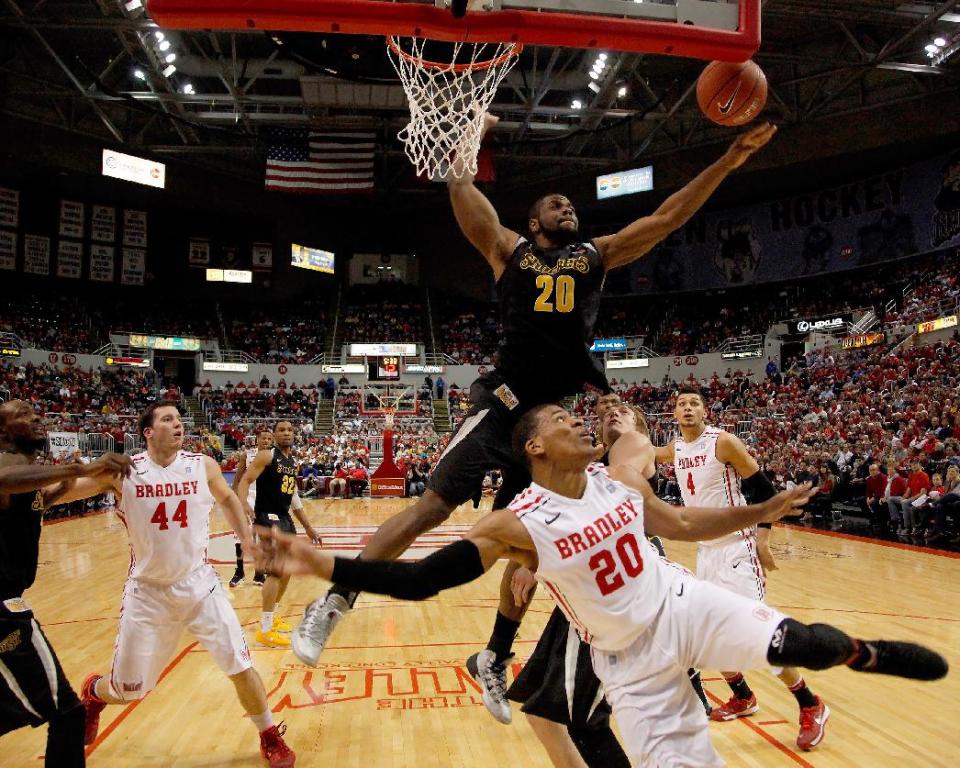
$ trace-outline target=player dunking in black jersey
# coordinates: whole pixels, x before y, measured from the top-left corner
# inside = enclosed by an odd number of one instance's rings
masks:
[[[299,505],[292,504],[296,491],[297,466],[292,454],[294,431],[290,421],[278,421],[273,434],[274,447],[259,450],[241,478],[237,492],[246,513],[256,524],[268,527],[276,526],[288,533],[296,532],[290,513],[291,508],[304,527],[308,538],[315,541],[319,538]],[[289,647],[290,641],[284,633],[293,628],[275,614],[276,605],[285,592],[290,578],[279,579],[268,575],[262,589],[262,608],[261,627],[255,634],[257,641],[269,647]],[[255,509],[250,510],[249,499],[250,485],[256,483]]]
[[[608,390],[604,374],[588,352],[606,271],[634,262],[694,215],[725,177],[770,140],[776,128],[766,123],[740,136],[721,158],[666,201],[651,215],[638,219],[615,234],[584,241],[579,234],[579,223],[573,204],[561,193],[543,196],[529,209],[527,237],[502,225],[494,208],[468,174],[448,184],[455,217],[466,238],[481,252],[495,274],[504,330],[494,371],[471,384],[471,409],[439,461],[426,492],[414,504],[385,522],[361,552],[361,558],[392,559],[400,556],[418,536],[442,523],[456,507],[477,495],[487,469],[502,468],[505,475],[493,507],[502,508],[529,483],[529,475],[511,452],[510,433],[520,416],[531,407],[578,393],[588,383]],[[477,670],[488,708],[501,722],[510,722],[510,710],[505,698],[505,664],[524,609],[515,607],[509,584],[515,567],[508,565],[500,590],[500,608],[488,649],[479,655]],[[304,663],[315,665],[332,630],[357,596],[335,584],[325,599],[312,602],[292,639],[293,650]],[[487,130],[498,120],[487,115]]]

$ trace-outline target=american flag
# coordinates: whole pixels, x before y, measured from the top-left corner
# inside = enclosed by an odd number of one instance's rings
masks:
[[[321,132],[298,129],[277,129],[272,135],[273,141],[268,148],[265,184],[266,190],[313,193],[353,193],[374,190],[374,163],[375,135],[371,132]]]

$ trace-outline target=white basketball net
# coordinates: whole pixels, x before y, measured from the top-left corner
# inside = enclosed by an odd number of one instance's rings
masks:
[[[443,180],[477,174],[477,161],[485,114],[492,102],[501,81],[515,64],[522,46],[518,43],[454,43],[450,65],[438,64],[428,61],[424,55],[425,39],[407,38],[390,37],[387,46],[388,56],[402,83],[408,98],[411,121],[398,135],[405,147],[405,151],[418,173],[434,180]]]

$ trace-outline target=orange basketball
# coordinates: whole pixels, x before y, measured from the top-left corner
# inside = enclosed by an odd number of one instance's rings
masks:
[[[759,114],[765,105],[767,97],[767,82],[764,73],[755,62],[749,60],[741,63],[713,61],[702,72],[697,83],[697,100],[702,111],[712,122],[725,126],[738,126],[749,122]]]

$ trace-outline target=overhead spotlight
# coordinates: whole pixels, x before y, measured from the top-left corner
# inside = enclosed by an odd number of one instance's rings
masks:
[[[154,34],[155,39],[159,42],[164,40],[165,38],[165,34],[161,31],[156,31]]]
[[[925,49],[927,53],[932,55],[937,53],[939,50],[939,46],[933,43],[931,43],[927,45],[926,44]]]
[[[598,94],[600,90],[600,86],[595,82],[590,82],[587,87],[593,92]]]
[[[599,73],[593,70],[591,70],[589,74],[590,77],[595,80],[599,78]]]
[[[124,7],[128,12],[132,12],[137,10],[143,7],[141,0],[128,0],[130,1],[125,3]]]
[[[165,62],[169,64],[174,62],[175,61],[177,57],[176,53],[172,52],[168,54],[167,54],[165,58]]]
[[[170,64],[161,71],[164,76],[169,78],[171,76],[177,71],[176,67],[172,64]]]
[[[159,43],[158,48],[159,50],[165,52],[172,46],[169,40],[164,39]]]
[[[933,44],[939,47],[943,47],[947,45],[947,41],[944,37],[939,36],[934,39]]]
[[[133,70],[133,76],[137,79],[142,81],[146,81],[146,73],[141,69],[138,68]]]
[[[182,86],[182,91],[184,94],[191,95],[195,94],[194,86],[190,83],[187,83]]]
[[[605,62],[608,57],[608,54],[604,52],[602,52],[598,54],[598,59]]]
[[[578,99],[574,99],[571,104],[571,108],[576,110],[580,110],[583,106],[582,102]]]
[[[620,86],[617,92],[618,97],[622,98],[626,96],[628,92],[628,88],[624,85],[625,86]]]

